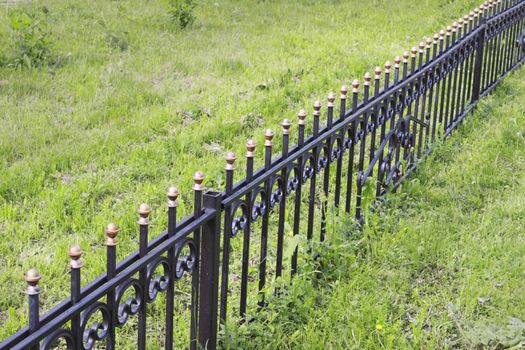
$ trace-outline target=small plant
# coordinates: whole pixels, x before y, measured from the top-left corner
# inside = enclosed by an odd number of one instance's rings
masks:
[[[48,30],[47,20],[38,18],[36,15],[23,12],[16,13],[11,16],[9,43],[7,52],[5,54],[4,64],[9,66],[30,68],[39,67],[48,62],[52,57],[52,46],[53,42],[51,33]],[[45,7],[42,12],[47,15],[48,11]]]
[[[196,6],[195,0],[169,0],[169,13],[173,21],[182,29],[183,29],[192,24],[195,20],[195,16],[193,12]]]

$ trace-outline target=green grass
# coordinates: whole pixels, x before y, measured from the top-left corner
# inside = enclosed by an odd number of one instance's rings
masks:
[[[122,229],[118,254],[120,259],[137,247],[136,209],[142,201],[152,205],[152,237],[162,231],[166,224],[165,193],[169,185],[176,184],[182,192],[180,212],[184,214],[191,211],[191,177],[195,170],[205,170],[207,188],[223,189],[223,154],[232,149],[242,158],[245,139],[253,136],[262,146],[263,130],[268,127],[278,130],[280,121],[286,117],[295,120],[296,111],[304,107],[310,110],[314,99],[325,101],[327,94],[404,51],[472,9],[476,1],[418,1],[418,7],[411,1],[236,1],[199,2],[196,11],[197,21],[189,28],[181,32],[170,20],[166,1],[77,1],[49,0],[2,6],[0,14],[0,53],[8,50],[10,37],[9,19],[15,12],[24,11],[44,18],[41,8],[44,4],[49,11],[47,18],[55,43],[52,49],[59,64],[36,69],[17,69],[0,67],[0,163],[2,167],[0,184],[0,340],[26,324],[23,273],[35,265],[43,274],[43,310],[49,308],[68,295],[67,246],[78,242],[85,250],[84,283],[103,272],[105,267],[103,227],[114,220]],[[256,166],[262,165],[262,154],[259,146]],[[245,163],[240,159],[237,169],[242,169]]]
[[[234,322],[227,325],[223,342],[231,348],[385,349],[521,349],[525,344],[525,263],[523,257],[525,253],[525,152],[525,71],[521,70],[502,84],[495,95],[481,102],[477,110],[456,133],[437,149],[395,195],[390,195],[379,213],[370,216],[362,235],[346,236],[337,224],[331,231],[330,243],[321,248],[321,261],[311,265],[286,293],[286,297],[271,300],[269,309],[261,314],[261,321],[239,326]]]

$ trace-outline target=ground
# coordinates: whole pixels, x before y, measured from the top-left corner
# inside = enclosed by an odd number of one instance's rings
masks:
[[[298,108],[310,109],[314,99],[325,101],[326,95],[401,53],[472,9],[475,1],[421,1],[416,8],[413,1],[291,1],[201,2],[196,9],[197,21],[187,30],[177,30],[168,17],[166,2],[50,1],[4,6],[0,16],[1,48],[7,50],[10,32],[8,19],[21,10],[47,19],[55,42],[53,48],[58,64],[40,69],[0,68],[0,100],[2,124],[0,131],[0,160],[3,172],[0,182],[0,306],[0,340],[26,324],[22,274],[34,265],[42,272],[44,310],[67,296],[67,246],[79,242],[85,251],[84,282],[104,271],[104,226],[113,220],[121,226],[119,259],[137,247],[136,209],[143,201],[153,206],[153,237],[165,226],[165,191],[173,183],[182,191],[182,214],[191,211],[191,176],[197,168],[206,172],[208,188],[223,189],[223,154],[232,149],[242,158],[244,140],[253,136],[261,146],[264,128],[271,127],[278,131],[282,118],[294,119]],[[515,314],[487,315],[488,319],[503,325],[510,316],[525,320],[515,289],[523,275],[520,238],[520,174],[522,142],[523,110],[518,103],[523,84],[514,78],[494,102],[485,103],[476,122],[478,129],[468,129],[466,141],[457,138],[429,160],[415,179],[392,198],[380,230],[373,230],[367,248],[370,252],[356,259],[360,268],[348,268],[352,275],[341,275],[339,288],[331,288],[317,310],[325,310],[326,316],[308,314],[302,321],[307,325],[285,344],[269,343],[289,347],[306,342],[355,340],[360,346],[387,344],[392,334],[397,345],[431,344],[441,347],[447,334],[460,334],[443,302],[438,310],[441,331],[410,319],[435,317],[434,296],[426,297],[425,287],[451,302],[459,317],[470,320],[498,305],[498,297],[489,295],[488,267],[505,269],[507,280],[494,277],[494,290],[503,295],[500,304],[508,309],[517,304]],[[509,135],[491,134],[505,130],[490,128],[487,123],[507,123]],[[494,263],[497,252],[507,252],[517,260],[508,261],[500,257],[500,265]],[[344,302],[364,307],[346,315],[354,308],[328,308]],[[494,116],[498,108],[513,108],[514,114]],[[482,149],[481,140],[488,149],[470,160],[467,155]],[[457,293],[439,287],[451,286],[457,281]],[[461,255],[453,256],[451,247],[464,249]],[[460,298],[460,293],[478,294],[469,299]],[[421,338],[430,332],[436,344]],[[358,323],[349,323],[351,317],[363,317]],[[487,151],[502,148],[501,156]],[[287,327],[275,327],[289,336]],[[487,261],[480,257],[488,248]],[[486,161],[492,153],[494,162]]]

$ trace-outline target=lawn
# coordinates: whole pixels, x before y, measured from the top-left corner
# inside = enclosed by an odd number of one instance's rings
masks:
[[[22,275],[29,267],[36,266],[43,275],[43,309],[49,308],[67,295],[68,275],[66,251],[69,244],[78,243],[85,249],[84,283],[104,271],[104,226],[115,220],[121,227],[119,258],[137,248],[136,210],[142,201],[152,205],[153,237],[165,227],[165,191],[173,183],[181,189],[181,213],[191,212],[191,176],[198,168],[207,174],[207,188],[223,189],[223,157],[226,150],[233,150],[241,157],[246,138],[253,137],[262,145],[263,130],[269,126],[276,130],[285,116],[294,120],[297,110],[304,107],[310,110],[314,99],[325,100],[327,94],[404,51],[472,9],[475,1],[418,1],[415,7],[413,1],[234,1],[200,2],[196,9],[197,22],[185,30],[177,29],[169,17],[167,1],[69,1],[52,0],[23,2],[18,5],[2,5],[0,25],[0,51],[8,56],[11,49],[10,17],[26,12],[46,21],[54,40],[53,51],[56,63],[42,68],[24,69],[0,67],[0,107],[2,122],[0,133],[0,160],[3,172],[0,184],[0,340],[26,323]],[[389,218],[400,218],[399,228],[412,227],[393,208]],[[435,224],[418,233],[437,237],[439,225]],[[430,214],[414,217],[427,225],[432,223]],[[255,164],[262,165],[261,150]],[[370,296],[379,299],[380,292]]]
[[[321,349],[523,349],[525,342],[525,179],[525,71],[521,70],[502,84],[495,95],[481,102],[476,112],[459,131],[438,148],[396,194],[389,196],[379,211],[371,215],[362,234],[348,236],[336,225],[332,226],[330,244],[321,247],[320,261],[310,265],[286,292],[286,297],[270,300],[270,307],[259,316],[260,321],[241,325],[230,323],[224,332],[223,342],[228,348],[279,349],[298,348]]]

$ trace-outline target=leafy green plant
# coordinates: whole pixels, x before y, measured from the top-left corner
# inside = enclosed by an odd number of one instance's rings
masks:
[[[52,51],[53,39],[48,27],[47,18],[41,19],[37,15],[24,12],[14,13],[11,17],[10,26],[11,32],[10,32],[8,49],[5,55],[4,64],[9,66],[30,68],[39,67],[50,61],[53,55]],[[43,8],[43,11],[46,16],[48,12],[47,8]]]
[[[173,21],[182,29],[186,28],[194,22],[196,18],[194,12],[196,5],[195,0],[169,0],[169,13]]]

